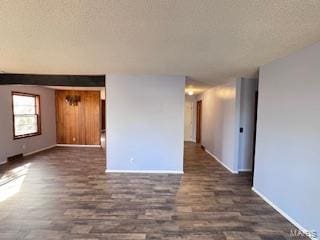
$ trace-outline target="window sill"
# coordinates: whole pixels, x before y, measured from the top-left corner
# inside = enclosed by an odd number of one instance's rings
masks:
[[[41,132],[37,132],[39,133],[24,134],[25,135],[14,136],[14,140],[22,139],[25,138],[37,136],[41,135]]]

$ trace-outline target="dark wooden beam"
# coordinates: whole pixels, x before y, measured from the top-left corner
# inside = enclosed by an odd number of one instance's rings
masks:
[[[0,85],[11,85],[15,84],[30,85],[54,86],[69,86],[90,87],[105,87],[105,75],[53,75],[31,74],[0,74]]]

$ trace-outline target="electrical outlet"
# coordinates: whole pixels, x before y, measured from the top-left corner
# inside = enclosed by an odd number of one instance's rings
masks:
[[[130,164],[133,164],[134,162],[134,158],[130,158]]]

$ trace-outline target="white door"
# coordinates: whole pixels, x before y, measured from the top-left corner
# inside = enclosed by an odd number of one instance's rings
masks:
[[[193,121],[192,122],[193,116],[193,106],[192,102],[185,102],[185,111],[184,128],[184,140],[187,141],[192,141],[192,137]]]

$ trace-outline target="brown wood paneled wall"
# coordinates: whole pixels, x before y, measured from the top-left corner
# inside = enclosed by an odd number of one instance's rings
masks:
[[[56,117],[57,139],[57,144],[69,144],[92,145],[99,145],[100,143],[100,91],[78,91],[60,90],[56,90]],[[70,106],[65,100],[67,95],[75,95],[75,94],[80,96],[81,100],[78,104],[78,106]]]

